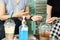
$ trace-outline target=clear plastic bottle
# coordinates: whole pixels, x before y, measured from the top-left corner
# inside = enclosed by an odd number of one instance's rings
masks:
[[[19,40],[28,40],[28,26],[26,25],[25,16],[23,16],[22,24],[19,28]]]

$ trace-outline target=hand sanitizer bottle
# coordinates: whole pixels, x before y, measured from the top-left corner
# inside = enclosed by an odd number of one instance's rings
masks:
[[[19,28],[19,40],[28,40],[28,26],[26,25],[25,16],[23,16],[22,24]]]

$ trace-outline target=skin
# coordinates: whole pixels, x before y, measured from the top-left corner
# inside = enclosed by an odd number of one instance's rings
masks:
[[[28,6],[24,9],[26,10],[22,10],[18,12],[15,13],[15,15],[14,13],[12,17],[21,18],[23,17],[21,16],[26,16],[27,19],[30,19],[29,8],[29,6]],[[6,15],[5,10],[6,12],[5,8],[5,4],[4,3],[0,3],[0,20],[3,20],[1,21],[6,20],[9,18],[10,18],[11,15]],[[42,16],[38,15],[36,15],[30,18],[34,21],[38,21],[42,19]],[[18,0],[15,0],[16,3],[18,3]],[[24,13],[24,11],[25,11],[25,12]]]
[[[5,10],[6,12],[5,8],[5,4],[4,3],[0,3],[0,18],[1,20],[5,20],[11,17],[9,16],[11,15],[6,15]],[[29,15],[29,7],[26,7],[25,12],[24,11],[24,10],[18,12],[14,14],[13,13],[13,17],[15,17],[19,18],[23,16],[24,15]]]
[[[52,6],[51,6],[47,4],[47,14],[46,23],[53,23],[53,21],[55,21],[56,19],[60,19],[56,17],[51,17],[51,14]]]

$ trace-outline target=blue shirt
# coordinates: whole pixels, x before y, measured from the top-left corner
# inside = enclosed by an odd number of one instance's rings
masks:
[[[5,4],[6,9],[6,13],[9,14],[15,13],[19,11],[23,10],[27,7],[25,6],[29,6],[29,0],[19,0],[19,2],[17,3],[13,0],[0,0],[0,2]]]

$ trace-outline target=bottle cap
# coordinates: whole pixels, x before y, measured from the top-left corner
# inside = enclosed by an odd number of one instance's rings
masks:
[[[25,17],[24,15],[23,17],[22,24],[26,24]]]

